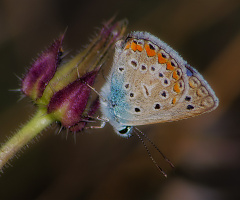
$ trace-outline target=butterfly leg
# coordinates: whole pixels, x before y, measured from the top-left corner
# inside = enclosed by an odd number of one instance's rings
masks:
[[[84,128],[86,129],[100,129],[105,127],[106,123],[106,121],[102,121],[100,125],[101,126],[90,126]]]

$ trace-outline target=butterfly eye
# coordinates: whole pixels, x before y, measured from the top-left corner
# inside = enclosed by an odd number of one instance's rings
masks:
[[[118,134],[123,137],[130,137],[131,136],[132,128],[131,126],[127,126],[122,129],[118,131]]]

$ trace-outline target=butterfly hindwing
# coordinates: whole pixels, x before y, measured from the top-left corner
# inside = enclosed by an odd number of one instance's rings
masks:
[[[116,108],[114,113],[120,122],[129,125],[139,125],[164,122],[169,121],[173,121],[195,116],[211,110],[217,107],[218,101],[213,91],[208,84],[198,72],[184,61],[174,50],[160,46],[148,40],[141,38],[131,38],[123,45],[119,43],[118,50],[119,53],[116,58],[111,77],[112,98],[120,109]]]

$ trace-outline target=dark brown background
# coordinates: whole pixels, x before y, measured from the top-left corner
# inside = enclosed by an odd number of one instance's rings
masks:
[[[176,169],[172,170],[151,147],[154,156],[163,168],[167,171],[169,178],[165,179],[158,171],[149,158],[142,144],[134,137],[128,140],[118,137],[108,124],[103,130],[92,130],[78,135],[76,145],[71,134],[66,141],[64,132],[59,135],[54,134],[57,126],[50,128],[18,155],[4,171],[0,178],[0,199],[150,199],[173,200],[177,199],[192,200],[206,200],[239,199],[240,179],[240,133],[239,129],[240,113],[240,1],[236,0],[154,0],[114,1],[106,0],[102,1],[92,0],[85,1],[63,0],[20,0],[0,0],[0,88],[1,92],[0,105],[0,143],[4,142],[19,126],[27,121],[35,110],[27,98],[17,102],[20,97],[19,93],[7,91],[19,87],[19,82],[15,74],[21,77],[33,59],[61,33],[68,27],[64,47],[73,54],[82,48],[96,31],[96,27],[101,27],[101,23],[118,13],[117,19],[127,18],[129,22],[128,32],[132,30],[139,30],[148,31],[162,39],[178,51],[188,62],[202,73],[215,91],[220,100],[220,106],[216,111],[191,119],[176,122],[140,127],[168,157],[176,165]]]

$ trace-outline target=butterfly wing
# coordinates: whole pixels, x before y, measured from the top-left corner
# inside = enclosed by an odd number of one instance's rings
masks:
[[[175,51],[162,41],[146,32],[135,32],[128,36],[126,41],[118,45],[115,60],[110,79],[110,102],[115,105],[112,110],[112,114],[119,123],[131,126],[174,121],[196,116],[214,109],[218,106],[218,100],[210,86],[198,72],[184,61]]]

